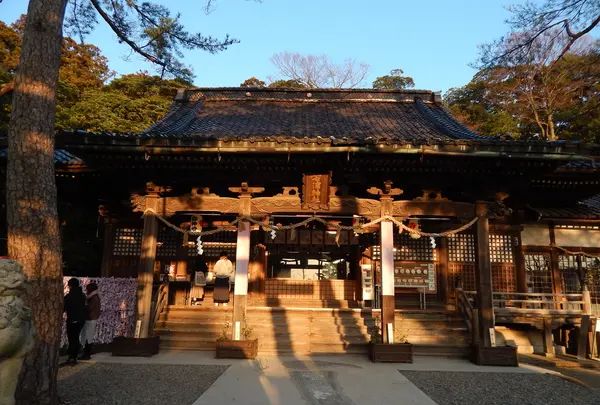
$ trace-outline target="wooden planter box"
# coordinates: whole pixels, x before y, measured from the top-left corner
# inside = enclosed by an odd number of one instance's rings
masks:
[[[477,365],[488,366],[503,366],[518,367],[519,363],[518,362],[517,348],[509,346],[489,347],[485,347],[477,345],[471,345],[472,351],[470,360]]]
[[[141,338],[116,337],[112,343],[112,356],[126,356],[149,357],[159,353],[159,344],[160,340],[159,336],[152,336],[154,337]]]
[[[216,358],[250,359],[254,359],[257,357],[258,349],[258,338],[253,340],[233,340],[217,341],[216,346]]]
[[[372,362],[410,363],[413,363],[413,345],[409,343],[388,344],[380,343],[369,343],[369,357]]]

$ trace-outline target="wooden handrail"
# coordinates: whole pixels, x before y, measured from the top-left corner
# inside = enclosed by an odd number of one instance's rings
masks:
[[[456,290],[456,308],[458,315],[462,318],[466,325],[469,332],[476,335],[476,314],[471,303],[472,299],[469,298],[462,289],[458,288]]]
[[[161,313],[163,312],[166,307],[168,303],[168,297],[169,287],[168,283],[160,284],[155,293],[152,304],[151,321],[151,331],[155,328]]]
[[[540,297],[538,296],[553,297],[580,298],[584,295],[580,293],[578,294],[561,294],[539,293],[529,293],[507,292],[493,292],[493,295],[508,295],[521,296],[525,296]]]

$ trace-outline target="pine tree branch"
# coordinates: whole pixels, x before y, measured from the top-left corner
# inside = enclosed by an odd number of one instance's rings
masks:
[[[89,0],[100,15],[115,33],[122,42],[124,42],[131,47],[132,50],[145,58],[158,65],[163,67],[167,67],[167,63],[160,60],[154,56],[140,48],[136,43],[128,38],[111,19],[110,17],[104,10],[100,5],[98,0]]]

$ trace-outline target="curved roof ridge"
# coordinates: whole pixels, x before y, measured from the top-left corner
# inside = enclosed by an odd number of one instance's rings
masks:
[[[450,137],[457,140],[464,139],[485,139],[486,137],[468,129],[468,128],[458,121],[440,104],[436,103],[436,110],[435,112],[425,104],[423,100],[419,98],[415,98],[415,102],[418,111],[424,115],[428,119],[440,130],[447,134]]]
[[[204,99],[191,103],[188,103],[176,101],[172,103],[170,109],[164,117],[156,123],[138,135],[144,136],[148,136],[158,132],[162,135],[167,136],[173,133],[182,132],[189,127],[196,117],[197,112],[204,106]]]

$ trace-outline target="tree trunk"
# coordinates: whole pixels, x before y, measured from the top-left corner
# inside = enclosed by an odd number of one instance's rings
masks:
[[[63,286],[62,281],[62,267],[57,209],[57,195],[54,171],[54,120],[56,105],[56,97],[62,38],[62,26],[67,0],[30,0],[24,32],[21,57],[16,76],[8,141],[7,191],[8,249],[11,258],[21,263],[30,282],[26,295],[26,303],[33,311],[33,319],[38,335],[35,347],[26,357],[16,394],[17,404],[58,404],[57,382],[58,353],[62,320]]]
[[[553,119],[553,114],[549,113],[547,118],[548,136],[548,140],[555,140],[556,138],[555,131],[555,127]]]

